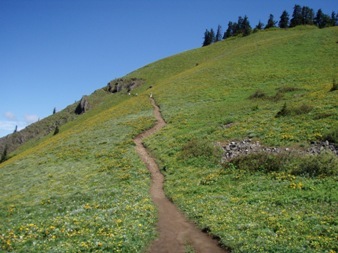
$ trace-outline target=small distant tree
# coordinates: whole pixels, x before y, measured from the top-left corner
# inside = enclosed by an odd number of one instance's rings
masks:
[[[317,12],[315,17],[314,18],[314,24],[318,26],[320,28],[324,28],[330,26],[332,22],[330,16],[327,15],[323,13],[321,9],[320,8]]]
[[[313,25],[314,16],[314,12],[313,9],[310,8],[306,6],[303,6],[302,9],[301,14],[302,12],[302,24],[305,25]]]
[[[16,133],[18,128],[18,126],[16,125],[14,130],[13,133]]]
[[[299,5],[295,5],[294,8],[291,20],[290,21],[290,27],[294,27],[302,24],[302,7]]]
[[[277,21],[274,20],[274,16],[271,14],[270,14],[267,24],[265,27],[265,29],[269,29],[270,28],[276,27],[276,25]]]
[[[215,38],[215,42],[221,41],[222,39],[222,30],[221,32],[222,29],[220,25],[218,25],[218,26]]]
[[[331,26],[337,26],[338,24],[338,12],[337,14],[333,11],[331,14]]]
[[[53,112],[53,116],[56,112],[56,108],[54,106]]]
[[[203,45],[203,47],[206,46],[210,45],[212,42],[212,40],[210,32],[207,28],[204,34],[204,39],[202,47]]]
[[[285,9],[280,17],[280,20],[278,24],[280,28],[288,28],[289,26],[289,15],[287,11]]]
[[[239,34],[239,26],[237,22],[233,22],[235,23],[232,23],[232,36],[235,36]]]
[[[233,23],[231,21],[228,23],[228,27],[225,33],[224,34],[223,39],[226,39],[232,36],[232,29]]]
[[[242,30],[243,36],[247,36],[251,34],[252,30],[252,29],[249,22],[248,18],[245,14],[245,16],[242,23]]]
[[[214,43],[216,39],[215,33],[212,27],[210,30],[210,33],[211,43]]]
[[[253,31],[254,33],[258,31],[263,29],[264,25],[260,20],[259,22],[256,26]]]

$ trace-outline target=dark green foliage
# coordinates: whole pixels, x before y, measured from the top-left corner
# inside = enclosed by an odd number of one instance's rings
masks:
[[[300,89],[294,87],[288,86],[283,86],[285,87],[278,88],[278,91],[282,93],[283,93],[291,92],[296,91]]]
[[[331,14],[331,26],[337,26],[338,24],[338,12],[337,14],[333,11]]]
[[[224,34],[223,39],[224,39],[228,38],[232,36],[232,32],[233,24],[231,21],[228,23],[228,27],[225,33]]]
[[[256,26],[253,31],[254,33],[258,31],[263,29],[264,25],[260,20],[259,22]]]
[[[285,9],[280,17],[280,20],[278,24],[280,28],[288,28],[289,26],[289,15],[287,11]]]
[[[289,113],[289,108],[288,110],[287,106],[285,102],[284,104],[280,111],[278,111],[275,117],[279,117],[288,115]]]
[[[53,134],[54,135],[58,134],[59,132],[60,131],[58,126],[56,126]]]
[[[334,78],[331,89],[330,88],[330,92],[338,90],[338,84]]]
[[[338,158],[336,155],[329,151],[322,153],[318,155],[310,155],[300,158],[299,157],[299,161],[298,166],[296,166],[292,169],[291,173],[295,175],[305,176],[310,177],[318,177],[333,176],[337,176],[338,174]]]
[[[310,8],[306,6],[303,6],[302,9],[302,24],[305,25],[311,25],[315,24],[313,23],[314,17],[314,13],[313,9]]]
[[[242,170],[250,171],[254,172],[256,171],[267,172],[286,171],[288,165],[293,158],[292,154],[286,153],[273,154],[264,152],[260,152],[258,153],[254,153],[246,155],[239,156],[232,159],[227,163],[223,165],[227,168],[229,165],[229,163]]]
[[[215,42],[221,41],[222,39],[222,30],[221,32],[222,29],[220,25],[218,25],[218,26],[215,38]]]
[[[320,28],[324,28],[330,25],[330,17],[327,15],[323,13],[321,9],[319,9],[316,14],[315,18],[314,19],[314,23]]]
[[[269,29],[270,28],[276,27],[276,25],[277,21],[274,20],[274,16],[271,14],[270,14],[267,24],[265,27],[265,29]]]
[[[334,143],[338,145],[338,127],[337,127],[332,130],[324,134],[322,140],[325,141],[327,140],[328,141],[332,143]]]
[[[280,111],[278,111],[275,117],[277,118],[279,117],[286,116],[299,115],[308,113],[313,110],[313,107],[311,105],[303,104],[299,106],[292,107],[288,107],[285,102],[284,104]]]
[[[180,156],[180,158],[183,160],[194,158],[202,158],[202,160],[207,160],[213,163],[218,163],[221,153],[220,155],[219,149],[216,148],[212,143],[207,140],[197,139],[193,139],[189,141],[183,146]]]
[[[207,28],[204,34],[204,41],[202,46],[207,46],[213,43],[214,41],[215,43],[215,34],[212,28],[210,31]]]
[[[255,93],[249,96],[249,99],[254,99],[259,98],[262,99],[260,98],[265,98],[268,96],[261,90],[257,90]]]
[[[302,24],[302,7],[299,5],[295,5],[294,8],[292,16],[290,23],[290,27],[294,27]]]
[[[57,113],[56,112],[56,108],[53,109],[53,114]]]
[[[284,172],[296,175],[308,177],[315,177],[338,176],[338,157],[330,151],[329,151],[316,155],[307,155],[305,156],[298,153],[293,154],[284,152],[280,153],[269,153],[263,152],[244,155],[234,158],[223,165],[226,169],[234,166],[239,169],[242,170],[254,172],[258,171],[266,173],[277,172]]]
[[[249,22],[248,18],[245,14],[245,16],[242,23],[242,32],[243,36],[247,36],[251,34],[252,29]]]

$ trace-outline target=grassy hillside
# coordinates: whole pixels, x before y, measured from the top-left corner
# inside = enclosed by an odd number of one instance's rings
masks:
[[[0,248],[5,251],[25,252],[48,251],[88,251],[141,252],[155,236],[156,211],[149,197],[149,174],[135,152],[132,138],[153,124],[152,108],[146,96],[152,91],[168,124],[162,131],[146,141],[161,166],[167,166],[165,189],[169,197],[201,227],[219,236],[222,243],[237,252],[337,252],[338,225],[336,221],[338,206],[337,191],[337,157],[325,153],[318,160],[322,167],[331,169],[336,175],[315,177],[290,173],[300,159],[291,162],[288,169],[271,172],[264,170],[245,170],[233,165],[220,164],[221,151],[216,144],[247,138],[256,139],[268,146],[292,147],[298,149],[306,148],[310,143],[334,132],[338,124],[338,91],[329,92],[338,74],[337,46],[338,28],[319,29],[312,27],[297,27],[293,29],[264,31],[242,38],[233,38],[158,61],[133,72],[126,77],[144,78],[145,84],[134,91],[140,95],[108,94],[99,106],[62,127],[60,133],[22,147],[12,158],[0,165]],[[285,106],[289,113],[281,117],[275,117]]]

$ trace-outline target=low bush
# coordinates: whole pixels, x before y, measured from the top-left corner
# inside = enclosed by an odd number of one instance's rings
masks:
[[[301,158],[299,163],[298,166],[294,167],[292,171],[291,172],[292,174],[297,175],[309,177],[317,177],[334,176],[338,176],[338,156],[329,151],[322,153],[318,155],[309,155]]]
[[[259,99],[265,98],[268,96],[261,90],[257,90],[255,93],[249,96],[249,99],[256,99],[260,98]]]
[[[255,153],[239,156],[232,159],[228,163],[224,165],[227,168],[231,163],[231,166],[235,166],[236,168],[240,168],[241,170],[252,171],[252,172],[257,171],[267,172],[286,171],[293,157],[293,156],[288,153],[278,153],[274,154],[263,152]]]
[[[310,177],[317,177],[338,176],[338,156],[329,151],[316,155],[310,155],[292,154],[284,152],[274,154],[263,152],[239,156],[230,160],[228,163],[223,164],[223,167],[227,169],[235,167],[241,170],[256,172],[256,171],[268,173],[275,172],[284,172],[299,176]]]
[[[218,163],[220,159],[221,153],[219,149],[213,145],[210,141],[206,140],[197,139],[193,139],[189,141],[183,146],[183,147],[179,157],[183,160],[194,158],[201,158],[205,160],[205,159],[213,163]]]
[[[323,141],[327,141],[326,140],[332,143],[338,144],[338,127],[336,127],[336,128],[327,133],[323,135]]]
[[[305,104],[299,105],[301,106],[289,107],[285,102],[284,104],[280,111],[279,110],[275,116],[275,117],[290,116],[297,115],[306,114],[313,110],[313,106]]]
[[[337,90],[338,90],[338,84],[334,78],[331,89],[330,88],[330,92]]]

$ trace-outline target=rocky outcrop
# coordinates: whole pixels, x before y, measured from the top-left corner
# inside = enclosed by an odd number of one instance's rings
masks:
[[[86,95],[82,97],[78,105],[75,110],[75,113],[79,115],[80,114],[82,114],[89,110],[89,108],[88,95],[87,97]]]
[[[285,152],[289,153],[310,154],[314,155],[319,154],[324,151],[331,150],[334,154],[338,155],[338,146],[328,141],[320,142],[312,142],[309,148],[304,150],[300,149],[290,148],[272,147],[268,147],[261,145],[259,141],[254,141],[250,139],[246,139],[241,141],[232,141],[222,146],[224,152],[222,161],[228,161],[236,157],[249,154],[256,153],[266,152],[267,153],[280,153]]]
[[[134,78],[129,79],[119,78],[120,79],[116,79],[108,83],[106,89],[105,89],[107,92],[116,93],[123,91],[123,90],[129,93],[130,92],[134,89],[144,83],[142,79]]]

